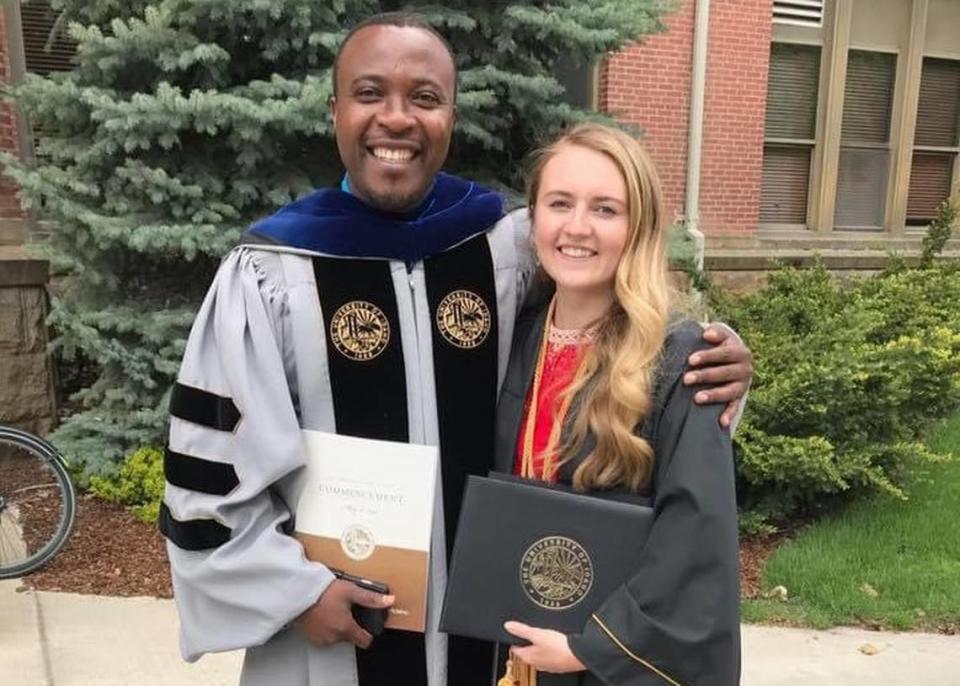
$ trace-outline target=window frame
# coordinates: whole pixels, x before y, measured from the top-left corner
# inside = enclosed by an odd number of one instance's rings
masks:
[[[843,106],[840,112],[839,128],[836,132],[838,154],[836,160],[836,180],[831,233],[876,234],[887,233],[887,217],[889,209],[894,200],[891,196],[891,185],[894,179],[894,159],[897,147],[895,126],[898,113],[898,88],[900,71],[903,67],[903,56],[899,50],[893,50],[849,44],[844,59],[844,83]],[[855,52],[887,55],[893,58],[890,88],[889,109],[887,113],[887,140],[883,143],[859,140],[844,140],[843,121],[847,103],[846,90],[848,83],[851,53]],[[845,150],[881,150],[887,152],[886,167],[886,174],[882,184],[884,190],[882,195],[883,207],[879,225],[840,224],[837,219],[840,202],[840,175],[842,167],[841,159]]]
[[[951,178],[948,198],[960,191],[960,120],[958,123],[955,144],[951,146],[924,145],[915,143],[916,133],[914,131],[914,139],[911,143],[911,154],[910,176],[906,190],[908,203],[912,180],[913,164],[913,156],[918,153],[924,153],[948,155],[952,156],[950,177]],[[952,54],[948,56],[928,53],[924,51],[921,58],[921,70],[917,85],[918,89],[921,87],[923,75],[922,64],[926,59],[954,62],[960,70],[960,56]],[[907,205],[907,212],[905,216],[905,229],[909,231],[924,230],[929,226],[929,222],[922,223],[911,219],[909,212],[909,205]],[[920,104],[918,100],[916,115],[919,119],[919,110]],[[960,91],[957,96],[960,102]],[[960,110],[957,117],[960,118]]]
[[[811,211],[815,196],[815,165],[820,146],[820,142],[817,135],[820,130],[821,109],[823,101],[822,83],[824,64],[824,49],[820,41],[781,39],[774,35],[771,40],[771,54],[774,44],[800,47],[813,48],[818,51],[818,62],[816,82],[816,98],[814,118],[814,138],[801,138],[774,136],[768,137],[764,130],[762,161],[766,157],[767,146],[804,148],[809,151],[810,159],[806,183],[807,187],[807,194],[805,206],[805,218],[802,223],[784,222],[766,222],[759,220],[759,211],[762,205],[762,180],[758,198],[758,230],[776,232],[808,230],[810,225]],[[769,63],[768,65],[767,99],[769,97]],[[815,28],[809,25],[803,25],[804,29]],[[764,164],[761,160],[761,171]],[[792,26],[797,24],[783,24]]]

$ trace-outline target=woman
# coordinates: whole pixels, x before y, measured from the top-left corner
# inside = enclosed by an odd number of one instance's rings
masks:
[[[737,684],[739,677],[737,526],[730,434],[718,424],[721,407],[694,405],[693,392],[681,379],[689,355],[703,346],[700,326],[671,318],[660,190],[653,166],[638,143],[623,132],[596,124],[583,124],[568,131],[539,155],[530,181],[529,198],[533,221],[533,240],[542,268],[557,288],[549,305],[520,319],[498,411],[497,468],[531,478],[563,482],[579,490],[630,492],[651,499],[655,520],[643,547],[642,563],[633,576],[598,608],[580,634],[570,635],[508,621],[505,629],[530,644],[511,649],[512,664],[503,683],[576,684],[588,685]],[[624,545],[631,545],[630,532],[624,532]]]

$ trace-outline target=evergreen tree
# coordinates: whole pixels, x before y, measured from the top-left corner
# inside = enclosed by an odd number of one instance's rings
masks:
[[[43,133],[38,142],[38,164],[30,168],[8,156],[0,160],[22,188],[23,201],[54,227],[45,247],[56,270],[65,275],[64,288],[54,300],[52,320],[61,354],[93,361],[98,378],[76,397],[83,409],[67,419],[53,439],[88,472],[110,470],[131,447],[163,441],[167,393],[176,373],[190,322],[217,263],[251,221],[315,187],[336,182],[342,172],[332,141],[328,107],[331,60],[348,27],[379,11],[410,9],[423,13],[451,40],[460,66],[459,119],[448,170],[519,190],[524,155],[542,138],[568,122],[592,115],[565,105],[554,71],[560,59],[589,63],[662,26],[663,0],[558,0],[531,2],[447,2],[441,5],[354,0],[50,0],[61,16],[58,26],[79,43],[75,70],[45,78],[31,76],[11,93]]]

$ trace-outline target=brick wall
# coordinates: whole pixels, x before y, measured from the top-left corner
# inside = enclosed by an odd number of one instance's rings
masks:
[[[16,118],[12,109],[8,104],[0,103],[0,150],[18,153],[18,135]],[[0,220],[22,220],[23,214],[16,196],[15,186],[0,174]],[[5,10],[0,6],[0,77],[5,83],[9,83],[11,77],[10,62],[6,37]]]
[[[716,234],[755,231],[758,224],[768,68],[772,28],[772,0],[725,0],[711,3],[711,14],[708,56],[700,204],[702,230]]]
[[[686,167],[694,10],[694,0],[684,0],[677,11],[667,18],[667,32],[648,37],[644,41],[612,56],[601,70],[600,107],[623,120],[641,125],[645,132],[643,142],[656,163],[663,183],[666,205],[666,217],[670,219],[683,211],[686,182]]]
[[[710,235],[755,232],[758,220],[769,48],[771,37],[772,0],[726,0],[711,3],[705,102],[700,200],[701,229]],[[641,125],[646,131],[644,141],[658,165],[664,185],[668,218],[684,211],[695,0],[682,0],[677,11],[667,18],[668,32],[651,37],[609,58],[601,72],[601,107],[625,120]]]

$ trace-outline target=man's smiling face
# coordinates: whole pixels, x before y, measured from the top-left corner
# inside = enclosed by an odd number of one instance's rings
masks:
[[[374,24],[357,31],[342,49],[336,71],[336,95],[331,105],[338,151],[349,175],[351,190],[363,200],[386,211],[398,212],[411,209],[423,198],[447,156],[454,123],[455,68],[447,49],[437,37],[421,28]]]

